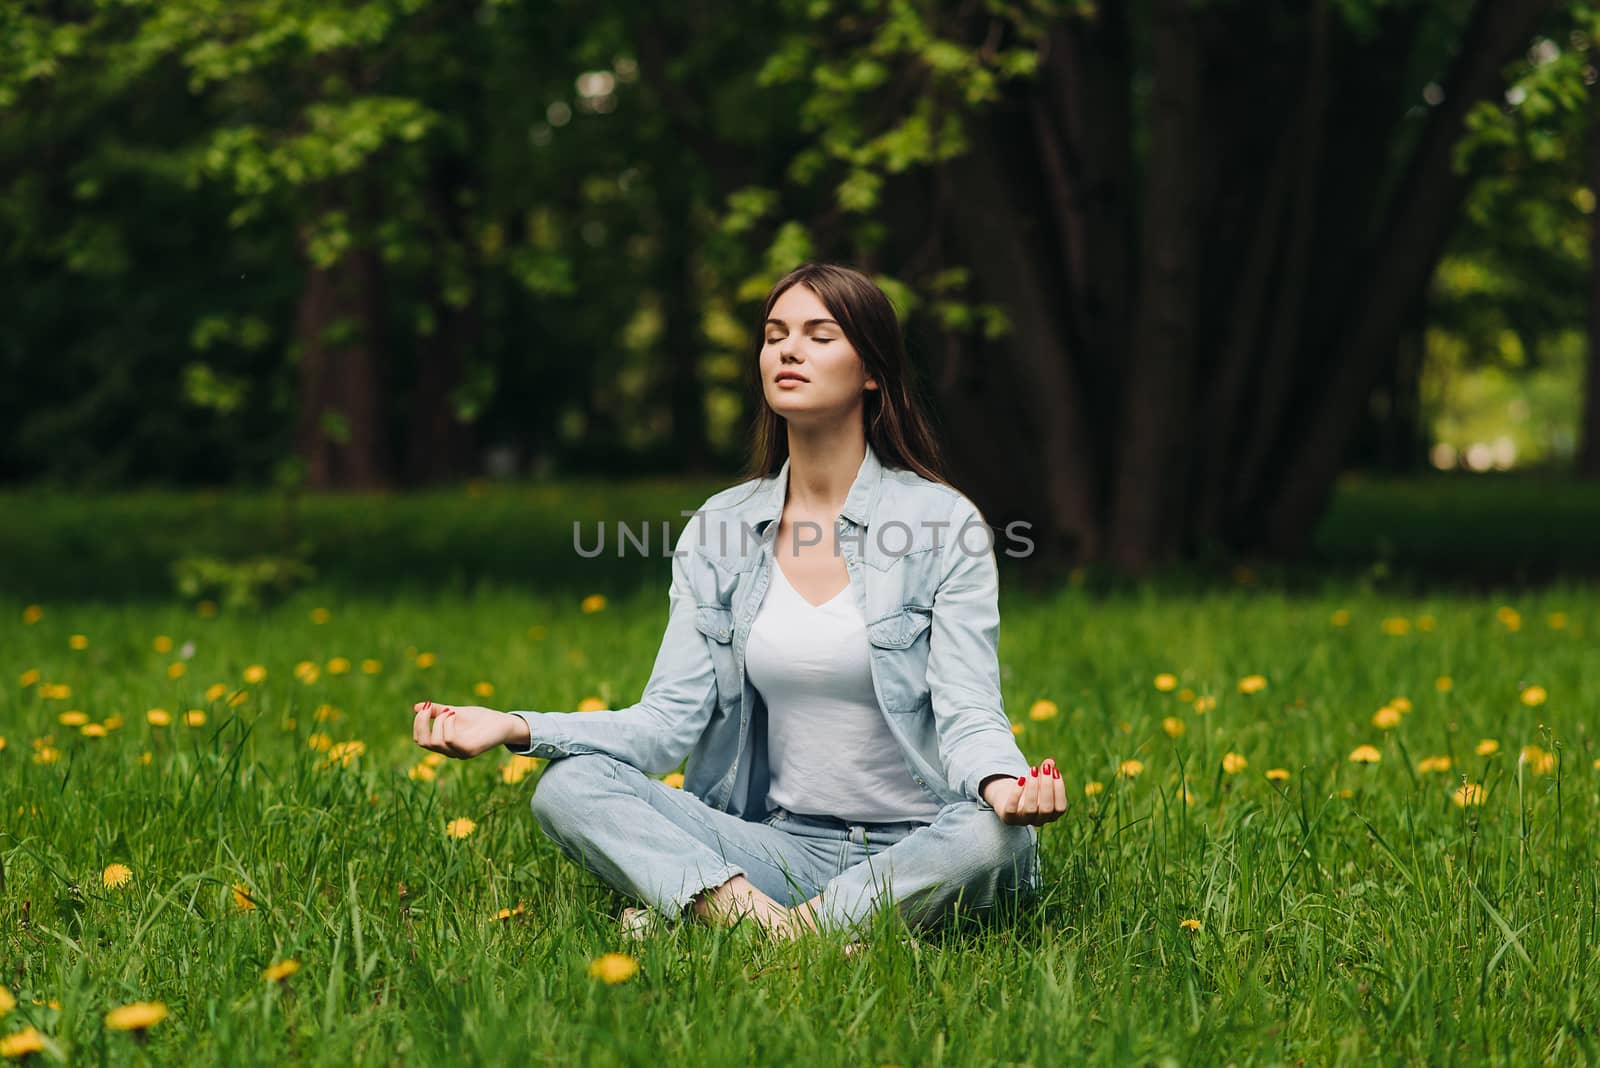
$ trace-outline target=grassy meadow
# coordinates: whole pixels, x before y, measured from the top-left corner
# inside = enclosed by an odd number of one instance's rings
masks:
[[[1001,643],[1005,706],[1028,758],[1055,757],[1068,781],[1072,811],[1041,831],[1046,894],[1011,916],[902,943],[887,920],[860,956],[820,939],[771,946],[750,930],[683,926],[642,945],[620,940],[615,917],[626,901],[565,859],[535,826],[528,805],[541,764],[496,751],[467,762],[431,757],[410,740],[416,699],[557,711],[634,702],[650,670],[665,614],[667,558],[583,561],[570,550],[574,516],[671,517],[717,487],[661,483],[614,487],[565,483],[301,504],[286,535],[275,503],[249,494],[5,495],[0,563],[0,1011],[0,1051],[48,1064],[446,1064],[658,1065],[1451,1064],[1600,1062],[1600,745],[1600,584],[1584,576],[1600,553],[1562,523],[1563,548],[1551,549],[1545,526],[1500,516],[1501,489],[1351,484],[1342,491],[1312,564],[1293,572],[1257,567],[1124,586],[1086,576],[1038,589],[1007,567]],[[315,579],[253,611],[175,595],[165,566],[180,551],[236,552],[293,535],[314,543]],[[1600,496],[1558,492],[1565,519],[1600,530]],[[1450,582],[1425,571],[1447,544]],[[1475,571],[1507,578],[1500,586],[1453,582]],[[1575,563],[1572,576],[1549,575],[1552,556]],[[1517,587],[1525,568],[1550,580]]]

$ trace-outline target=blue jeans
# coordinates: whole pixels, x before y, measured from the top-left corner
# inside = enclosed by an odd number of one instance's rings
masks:
[[[1004,895],[1032,895],[1040,889],[1036,828],[1002,823],[991,809],[972,800],[947,803],[931,822],[850,824],[838,819],[772,810],[758,823],[712,808],[694,794],[672,787],[607,754],[587,753],[552,760],[544,769],[530,804],[537,822],[563,853],[614,887],[677,919],[695,895],[740,874],[778,903],[791,907],[822,893],[817,919],[822,928],[855,931],[883,905],[893,905],[913,930],[957,916],[988,913]]]

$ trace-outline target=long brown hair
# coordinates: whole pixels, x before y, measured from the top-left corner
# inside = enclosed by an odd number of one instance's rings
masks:
[[[894,306],[886,294],[863,272],[841,264],[812,262],[800,265],[777,282],[767,296],[760,321],[759,336],[765,337],[765,323],[779,297],[794,284],[804,285],[816,295],[836,321],[880,388],[864,391],[863,424],[866,440],[884,466],[908,469],[930,480],[947,485],[944,459],[918,394]],[[747,362],[749,386],[757,414],[752,428],[751,457],[742,479],[760,478],[776,474],[788,455],[787,423],[766,403],[760,370],[758,341],[755,356]]]

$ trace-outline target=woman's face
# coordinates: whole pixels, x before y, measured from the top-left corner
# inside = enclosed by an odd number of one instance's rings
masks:
[[[861,403],[862,389],[877,389],[877,384],[866,372],[863,362],[819,297],[802,283],[790,286],[775,303],[765,324],[759,363],[766,401],[777,414],[790,421],[817,422],[842,417]]]

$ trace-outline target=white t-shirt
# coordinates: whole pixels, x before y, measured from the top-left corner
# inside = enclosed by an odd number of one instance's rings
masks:
[[[914,782],[878,704],[871,678],[865,623],[848,585],[823,605],[812,605],[791,585],[775,559],[768,588],[752,624],[746,647],[746,674],[767,705],[767,746],[771,771],[769,802],[790,812],[832,816],[851,822],[933,821],[941,805]]]

